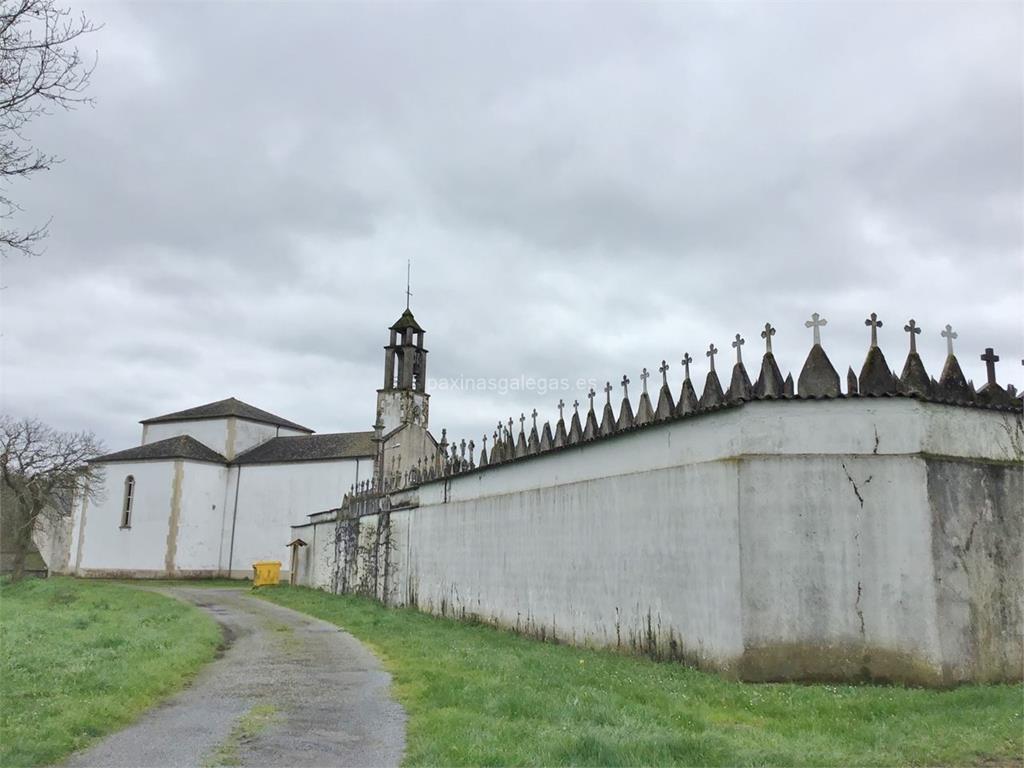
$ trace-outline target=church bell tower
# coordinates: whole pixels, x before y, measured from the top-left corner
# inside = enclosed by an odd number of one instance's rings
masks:
[[[390,342],[385,348],[385,362],[384,385],[378,392],[376,425],[384,435],[405,424],[415,424],[427,429],[429,396],[426,392],[426,359],[427,351],[424,347],[424,331],[416,321],[408,306],[401,316],[390,328]]]

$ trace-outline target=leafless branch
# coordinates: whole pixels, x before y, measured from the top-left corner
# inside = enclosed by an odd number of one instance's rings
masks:
[[[69,9],[58,7],[53,0],[0,0],[0,184],[7,186],[14,179],[27,177],[39,171],[48,170],[58,159],[31,146],[22,131],[33,119],[49,113],[54,106],[67,110],[93,101],[84,95],[97,61],[84,60],[77,46],[78,39],[98,28],[84,15],[73,15]],[[30,255],[38,253],[38,246],[47,234],[48,224],[23,232],[3,228],[0,232],[0,252],[5,256],[14,250]],[[4,194],[0,193],[0,219],[10,220],[20,208]]]

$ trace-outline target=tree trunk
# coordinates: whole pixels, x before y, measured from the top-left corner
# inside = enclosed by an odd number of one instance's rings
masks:
[[[15,532],[14,543],[15,547],[12,565],[11,582],[16,583],[24,578],[25,565],[32,542],[32,537],[36,516],[29,513],[27,516],[20,502],[17,506],[18,521],[15,526]]]

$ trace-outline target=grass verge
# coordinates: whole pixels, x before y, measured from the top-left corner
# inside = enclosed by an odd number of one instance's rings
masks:
[[[284,586],[259,591],[261,597],[339,625],[378,652],[393,675],[395,694],[409,713],[406,765],[783,765],[788,766],[1021,765],[1024,748],[1024,686],[964,686],[949,692],[895,687],[735,683],[678,665],[617,654],[542,643],[492,628],[433,617],[405,609],[387,609],[370,600]]]
[[[158,594],[107,583],[54,578],[43,580],[31,579],[0,587],[0,766],[41,766],[58,760],[100,736],[124,726],[157,701],[180,688],[203,664],[213,658],[222,636],[214,620],[196,608]]]

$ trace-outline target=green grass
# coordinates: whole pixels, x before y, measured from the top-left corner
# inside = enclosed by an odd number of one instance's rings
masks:
[[[387,609],[372,601],[283,586],[262,590],[259,596],[339,625],[376,650],[393,675],[396,696],[409,713],[406,765],[777,765],[794,766],[869,765],[1020,765],[1024,744],[1024,686],[968,686],[948,691],[872,686],[743,685],[675,664],[539,642],[482,625],[469,625],[405,610]]]
[[[239,719],[226,740],[216,748],[212,754],[203,762],[202,768],[224,768],[242,765],[240,750],[243,744],[253,739],[257,736],[277,719],[278,711],[274,705],[256,705]]]
[[[222,636],[214,621],[196,608],[164,596],[115,584],[53,578],[0,586],[0,764],[6,768],[49,764],[135,719],[142,711],[181,687],[204,663],[213,658]]]

